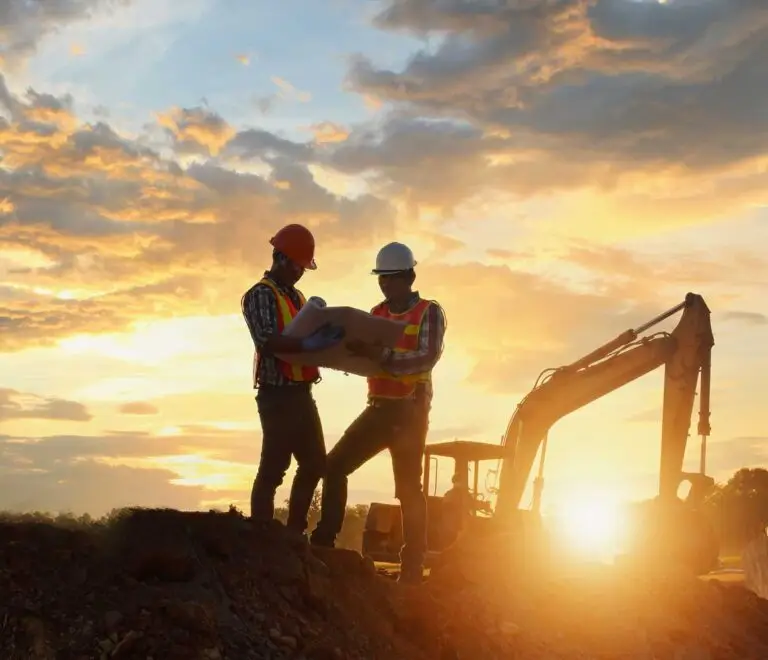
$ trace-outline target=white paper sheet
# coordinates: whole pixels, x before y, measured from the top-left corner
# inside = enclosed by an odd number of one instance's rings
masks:
[[[323,367],[363,376],[374,375],[382,370],[374,361],[354,355],[345,348],[346,341],[359,340],[390,348],[394,347],[404,331],[407,323],[376,317],[367,312],[348,306],[328,307],[321,298],[311,297],[284,331],[286,336],[307,337],[322,325],[329,322],[344,327],[346,331],[345,339],[336,347],[322,351],[300,354],[280,354],[276,357],[293,364]]]

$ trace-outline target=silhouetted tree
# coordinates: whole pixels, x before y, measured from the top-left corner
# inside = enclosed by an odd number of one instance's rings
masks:
[[[739,554],[744,545],[761,529],[768,526],[768,470],[761,468],[741,468],[726,483],[718,485],[716,489],[708,498],[705,504],[705,508],[718,534],[723,554]]]

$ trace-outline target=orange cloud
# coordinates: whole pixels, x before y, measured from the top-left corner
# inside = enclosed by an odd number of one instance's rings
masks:
[[[119,407],[119,412],[128,415],[156,415],[159,411],[155,405],[145,401],[134,401],[132,402],[127,402]]]
[[[169,112],[157,114],[158,123],[170,132],[176,141],[178,148],[183,149],[188,145],[205,149],[209,155],[217,155],[235,134],[235,130],[217,114],[200,108],[189,109],[181,108],[173,108]]]
[[[342,142],[346,140],[350,132],[340,125],[329,121],[325,121],[313,125],[310,127],[314,135],[315,141],[321,144]]]

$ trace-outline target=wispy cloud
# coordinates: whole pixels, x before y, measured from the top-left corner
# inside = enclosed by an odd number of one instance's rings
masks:
[[[6,388],[0,388],[0,422],[11,420],[31,419],[44,420],[53,420],[85,422],[92,420],[92,416],[84,405],[80,403],[63,399],[48,397],[41,397]]]
[[[272,76],[271,80],[278,89],[278,97],[290,100],[294,100],[303,103],[307,103],[312,100],[312,95],[308,92],[299,90],[292,84],[286,80],[277,76]]]

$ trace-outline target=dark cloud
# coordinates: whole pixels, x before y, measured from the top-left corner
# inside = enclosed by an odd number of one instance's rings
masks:
[[[360,56],[354,58],[348,77],[353,90],[388,101],[401,110],[443,119],[450,117],[468,121],[484,136],[467,139],[467,128],[453,128],[462,155],[451,154],[451,166],[458,168],[462,160],[490,158],[481,169],[465,168],[489,189],[502,188],[525,195],[586,186],[613,191],[632,173],[680,177],[687,184],[668,196],[667,205],[694,205],[701,192],[688,178],[743,164],[761,155],[768,145],[768,118],[763,111],[768,99],[768,9],[762,0],[631,2],[624,0],[514,0],[504,3],[420,0],[389,0],[374,22],[378,27],[440,37],[439,45],[416,52],[402,71],[387,70]],[[765,187],[765,174],[752,167],[734,178],[713,185],[740,189],[739,194],[753,196]],[[439,169],[450,167],[442,160]]]
[[[195,486],[181,486],[171,483],[180,476],[166,469],[140,469],[118,464],[120,460],[141,459],[197,453],[221,460],[248,462],[259,454],[246,451],[246,441],[252,444],[252,440],[241,434],[202,427],[173,436],[156,436],[144,433],[117,432],[101,436],[69,435],[48,436],[40,438],[0,436],[0,510],[34,510],[87,512],[98,515],[120,506],[167,506],[183,509],[197,509],[207,501],[226,499],[237,503],[243,494],[239,491],[214,491]]]
[[[22,393],[12,389],[0,388],[0,422],[11,420],[26,419],[73,421],[86,422],[91,420],[92,416],[84,405],[80,403],[59,398],[45,397],[40,397],[32,394]]]
[[[0,464],[17,465],[33,464],[42,469],[48,469],[61,462],[98,459],[154,458],[196,453],[205,455],[212,459],[248,464],[257,459],[259,454],[254,453],[254,443],[258,447],[251,433],[224,430],[203,426],[182,426],[179,433],[171,435],[154,435],[149,433],[116,431],[102,435],[54,435],[37,438],[25,437],[0,436]]]
[[[311,145],[294,142],[280,137],[262,129],[247,129],[237,133],[227,144],[225,154],[242,158],[259,158],[270,159],[276,157],[288,158],[295,162],[308,162],[314,159],[313,149]]]
[[[119,412],[128,415],[155,415],[159,413],[159,409],[151,403],[144,401],[134,401],[123,404],[119,407]]]
[[[398,195],[416,204],[431,206],[450,207],[486,186],[487,157],[499,140],[484,139],[482,131],[469,125],[447,120],[440,121],[396,116],[384,122],[380,130],[363,127],[353,131],[327,158],[328,163],[341,172],[367,174],[385,193]]]
[[[0,510],[21,511],[70,512],[79,514],[87,512],[96,516],[102,515],[115,508],[130,506],[157,507],[169,507],[182,510],[199,509],[205,500],[232,497],[237,493],[211,493],[198,486],[181,486],[170,483],[178,476],[171,471],[159,469],[141,469],[124,466],[111,466],[92,461],[58,464],[48,470],[0,467]]]
[[[35,52],[37,46],[44,37],[56,31],[64,25],[87,18],[98,9],[107,9],[130,4],[132,0],[4,0],[0,5],[0,58],[8,65],[16,65]]]

